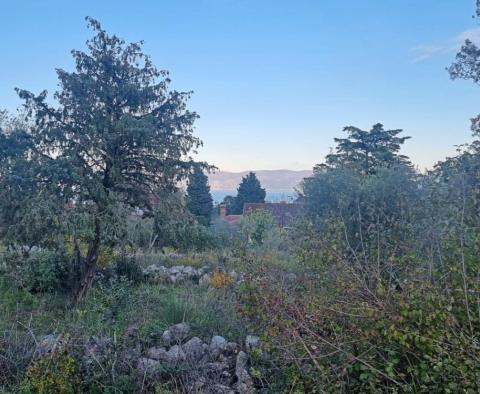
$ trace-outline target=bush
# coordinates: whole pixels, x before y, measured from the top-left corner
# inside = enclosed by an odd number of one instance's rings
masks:
[[[20,391],[23,394],[39,393],[40,394],[76,394],[82,392],[80,375],[79,375],[76,361],[65,349],[61,349],[53,354],[33,362],[28,369],[24,380],[21,384]]]
[[[28,257],[24,258],[17,254],[10,254],[7,258],[10,270],[9,275],[14,277],[18,285],[32,292],[40,292],[73,291],[80,275],[80,267],[77,266],[74,260],[67,255],[64,251],[42,250],[38,250],[31,253]]]
[[[115,265],[115,273],[119,276],[124,277],[131,281],[135,283],[141,282],[143,279],[143,274],[141,269],[134,256],[121,256],[117,261]]]

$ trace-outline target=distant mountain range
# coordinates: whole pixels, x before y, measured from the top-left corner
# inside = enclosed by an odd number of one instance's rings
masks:
[[[302,180],[303,178],[313,175],[311,170],[296,171],[290,170],[260,170],[258,171],[254,171],[264,188],[269,192],[290,192],[294,190]],[[243,176],[247,175],[250,171],[236,172],[218,171],[209,175],[209,182],[212,191],[231,191],[236,190]]]

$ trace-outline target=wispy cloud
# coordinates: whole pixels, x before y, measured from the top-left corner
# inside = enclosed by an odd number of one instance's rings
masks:
[[[436,44],[422,44],[415,47],[411,50],[414,56],[413,62],[418,63],[432,58],[438,56],[457,52],[465,41],[467,39],[477,44],[480,44],[480,27],[467,30],[448,40],[442,43]]]

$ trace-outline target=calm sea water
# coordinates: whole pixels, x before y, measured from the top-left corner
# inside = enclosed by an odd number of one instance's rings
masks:
[[[298,197],[297,193],[292,190],[288,190],[284,191],[270,191],[272,192],[267,191],[266,196],[266,202],[279,202],[283,201],[287,202],[291,202]],[[214,203],[218,203],[222,202],[225,196],[229,195],[236,196],[237,192],[236,190],[213,190],[211,192]]]

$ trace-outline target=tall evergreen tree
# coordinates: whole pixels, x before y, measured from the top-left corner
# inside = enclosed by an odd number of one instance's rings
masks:
[[[243,177],[241,182],[238,188],[238,192],[232,207],[232,213],[239,214],[243,213],[243,208],[245,203],[261,203],[265,202],[266,191],[261,186],[260,182],[256,176],[256,173],[251,172],[244,177]]]
[[[409,164],[409,160],[407,156],[399,154],[402,144],[411,137],[401,137],[397,136],[404,130],[399,129],[389,130],[385,130],[382,124],[379,123],[374,125],[370,131],[365,131],[353,126],[343,128],[348,134],[348,138],[334,138],[337,145],[334,153],[327,155],[325,164],[318,165],[315,169],[336,168],[348,168],[356,170],[364,174],[370,174],[375,173],[376,169],[381,168],[390,167],[396,164]]]
[[[95,34],[87,43],[87,52],[72,50],[76,66],[72,73],[58,68],[59,89],[55,94],[56,106],[49,105],[45,91],[38,96],[24,90],[18,91],[26,106],[33,124],[31,135],[35,143],[28,160],[40,164],[31,178],[36,182],[39,192],[47,187],[67,201],[75,200],[78,211],[82,210],[92,225],[88,251],[84,257],[83,275],[76,299],[83,299],[91,285],[101,248],[108,242],[114,243],[121,228],[112,230],[112,222],[121,226],[130,209],[119,209],[125,206],[138,207],[148,211],[152,194],[155,190],[175,191],[177,183],[187,177],[194,165],[205,165],[194,162],[190,155],[202,142],[193,135],[193,125],[198,116],[187,109],[186,102],[190,94],[171,90],[168,73],[157,69],[138,43],[127,44],[115,35],[109,35],[95,19],[87,18],[88,24]],[[117,232],[110,236],[111,231]]]
[[[210,191],[210,187],[208,184],[208,178],[200,167],[196,166],[188,178],[186,201],[187,199],[187,206],[191,213],[199,217],[205,218],[208,223],[213,207],[213,200]]]

